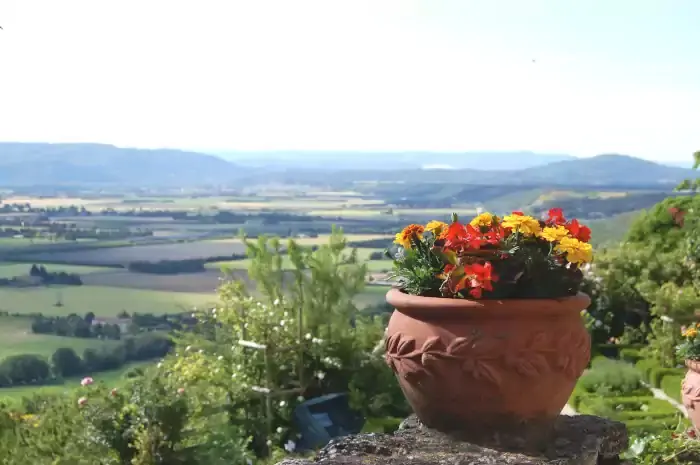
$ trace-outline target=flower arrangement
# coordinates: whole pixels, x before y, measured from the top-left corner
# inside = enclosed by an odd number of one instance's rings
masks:
[[[685,360],[691,360],[696,361],[700,360],[700,322],[687,327],[681,327],[681,334],[683,337],[683,341],[677,346],[676,350],[679,357]]]
[[[575,219],[567,220],[559,208],[550,209],[545,220],[539,220],[517,211],[502,218],[490,213],[481,213],[468,223],[462,223],[454,213],[450,224],[434,220],[425,225],[411,224],[397,234],[394,242],[399,246],[398,251],[390,250],[386,253],[395,261],[392,276],[404,292],[418,296],[484,299],[524,298],[557,298],[574,295],[578,292],[583,280],[582,266],[592,261],[591,230]]]

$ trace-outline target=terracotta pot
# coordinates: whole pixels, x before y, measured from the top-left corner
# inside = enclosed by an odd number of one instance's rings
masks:
[[[468,439],[498,436],[514,431],[544,431],[550,429],[560,414],[590,359],[590,338],[579,313],[590,305],[590,298],[584,294],[558,299],[482,300],[477,301],[413,296],[392,288],[387,295],[387,302],[395,308],[390,320],[386,336],[386,361],[396,374],[403,392],[416,414],[425,425],[446,432],[459,432]]]
[[[681,385],[681,391],[682,401],[688,413],[688,415],[696,430],[700,432],[700,362],[696,361],[686,360],[685,364],[689,368]]]

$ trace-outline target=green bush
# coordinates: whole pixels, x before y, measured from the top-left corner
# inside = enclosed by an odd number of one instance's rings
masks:
[[[657,388],[661,388],[663,378],[667,376],[684,376],[685,372],[685,369],[675,368],[657,368],[651,370],[649,374],[649,382],[653,387]]]
[[[650,371],[661,368],[659,364],[655,360],[647,359],[640,359],[635,365],[641,376],[644,381],[649,382],[650,380]]]
[[[597,359],[593,361],[592,368],[580,378],[578,385],[583,391],[601,396],[638,395],[648,393],[642,383],[642,379],[638,370],[633,366],[621,361],[606,359]]]
[[[651,420],[641,419],[633,419],[625,422],[629,434],[634,435],[641,436],[660,433],[673,428],[667,424],[656,419]]]
[[[607,398],[592,396],[581,397],[578,409],[580,413],[596,415],[609,417],[615,419],[621,412],[637,412],[662,413],[670,415],[674,415],[679,412],[673,405],[663,400],[648,396],[618,397]]]
[[[680,375],[669,375],[663,377],[661,383],[661,389],[670,397],[677,401],[682,403],[681,386],[684,376]]]
[[[620,350],[620,359],[629,363],[635,364],[642,359],[641,350],[637,349],[628,348]]]

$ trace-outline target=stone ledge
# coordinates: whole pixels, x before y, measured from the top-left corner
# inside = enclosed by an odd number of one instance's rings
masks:
[[[362,434],[335,439],[318,452],[314,460],[285,459],[277,465],[310,465],[314,464],[347,465],[498,465],[588,465],[619,463],[616,457],[628,448],[628,438],[625,426],[621,423],[593,416],[580,415],[576,416],[561,416],[556,424],[554,434],[546,450],[536,455],[492,449],[464,442],[425,427],[413,416],[407,418],[394,435],[382,434]]]

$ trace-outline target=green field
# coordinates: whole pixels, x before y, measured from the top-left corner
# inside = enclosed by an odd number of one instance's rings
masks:
[[[61,394],[69,392],[80,387],[82,377],[69,378],[65,379],[63,383],[49,386],[29,386],[5,388],[0,388],[0,400],[5,401],[11,404],[20,401],[22,397],[45,394]],[[103,383],[109,387],[120,387],[125,381],[125,376],[129,371],[139,367],[144,368],[154,363],[152,362],[139,362],[126,365],[116,370],[101,372],[92,375],[96,383]]]
[[[384,249],[370,248],[357,248],[358,259],[366,263],[369,271],[375,271],[390,270],[393,268],[393,264],[391,260],[369,260],[370,254],[374,252],[384,252]],[[221,262],[209,263],[205,266],[210,269],[235,270],[247,270],[251,264],[251,259],[243,259],[245,260],[240,260]],[[284,256],[282,262],[282,266],[284,270],[290,270],[294,268],[288,256]]]
[[[96,286],[53,286],[37,288],[0,288],[0,310],[12,313],[32,313],[39,312],[45,315],[65,316],[74,313],[83,315],[91,311],[98,316],[108,317],[117,315],[121,311],[159,314],[166,313],[175,313],[187,311],[196,306],[202,306],[216,300],[216,296],[207,294],[170,292]],[[55,305],[59,300],[63,306]]]
[[[386,294],[389,290],[391,286],[369,285],[356,297],[355,301],[358,307],[361,308],[378,304],[384,302]]]
[[[71,347],[80,355],[85,349],[92,348],[110,347],[117,345],[119,341],[110,341],[91,338],[73,338],[50,335],[34,334],[31,330],[31,319],[15,317],[0,317],[0,360],[12,355],[31,354],[49,358],[57,348]]]
[[[58,272],[75,273],[80,275],[92,273],[96,272],[113,271],[111,268],[67,265],[45,265],[48,272]],[[18,276],[28,276],[32,264],[26,263],[4,263],[0,262],[0,278],[10,278]],[[41,263],[37,263],[37,265],[41,265]]]

